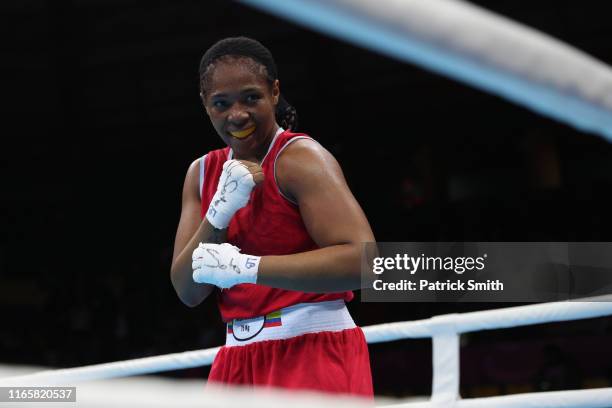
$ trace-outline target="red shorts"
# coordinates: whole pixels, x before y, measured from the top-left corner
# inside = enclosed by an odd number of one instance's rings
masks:
[[[335,332],[326,332],[310,333],[286,339],[261,341],[242,346],[222,347],[214,360],[208,381],[237,385],[252,385],[348,394],[373,398],[373,390],[368,349],[362,330],[358,327]]]

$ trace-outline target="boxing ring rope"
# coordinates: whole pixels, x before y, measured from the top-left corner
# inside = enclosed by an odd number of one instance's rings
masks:
[[[612,70],[603,63],[575,48],[547,35],[469,3],[455,0],[239,0],[244,3],[313,29],[401,60],[409,62],[504,98],[534,111],[585,131],[597,133],[612,141]]]
[[[459,337],[460,333],[600,317],[612,315],[612,294],[570,302],[556,302],[458,314],[448,314],[422,320],[374,325],[362,328],[369,344],[399,340],[431,337],[433,341],[433,376],[431,402],[406,403],[392,406],[410,408],[443,406],[447,407],[474,408],[487,406],[504,407],[599,407],[612,407],[612,388],[531,393],[485,398],[459,399]],[[69,385],[81,382],[145,374],[210,365],[219,348],[208,349],[67,369],[49,370],[22,376],[0,379],[0,386],[19,385]]]

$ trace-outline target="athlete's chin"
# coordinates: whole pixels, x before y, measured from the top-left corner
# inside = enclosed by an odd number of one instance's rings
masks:
[[[243,158],[252,156],[257,153],[260,149],[262,144],[257,138],[252,135],[246,138],[242,139],[235,138],[231,142],[230,146],[234,152],[235,156],[239,156]]]

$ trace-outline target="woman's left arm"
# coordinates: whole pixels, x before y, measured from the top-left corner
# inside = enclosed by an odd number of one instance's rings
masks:
[[[301,139],[290,144],[279,157],[276,164],[276,175],[278,184],[283,193],[297,202],[304,223],[311,237],[320,248],[312,251],[282,256],[265,256],[261,258],[257,279],[257,283],[278,288],[320,293],[359,289],[361,285],[361,265],[365,242],[374,242],[374,237],[371,228],[361,208],[350,191],[339,165],[334,157],[318,143],[309,139]]]
[[[222,288],[228,288],[239,283],[256,283],[277,288],[309,292],[324,293],[358,289],[370,283],[361,281],[361,264],[369,265],[376,251],[374,246],[368,246],[368,254],[364,257],[365,242],[374,242],[374,237],[366,217],[348,187],[338,163],[333,156],[315,141],[308,139],[301,139],[290,144],[279,157],[276,164],[277,183],[282,192],[297,202],[304,223],[310,236],[320,248],[315,250],[288,255],[270,256],[261,257],[240,253],[239,249],[229,244],[201,243],[193,253],[193,277],[196,282],[212,284]],[[275,177],[272,173],[265,177]]]

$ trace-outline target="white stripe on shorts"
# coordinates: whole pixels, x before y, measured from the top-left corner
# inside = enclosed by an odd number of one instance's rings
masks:
[[[264,316],[246,319],[236,319],[228,323],[226,334],[226,346],[240,346],[260,341],[286,339],[308,333],[314,333],[326,331],[340,331],[355,328],[355,324],[347,309],[343,299],[312,303],[302,303],[288,307]]]

